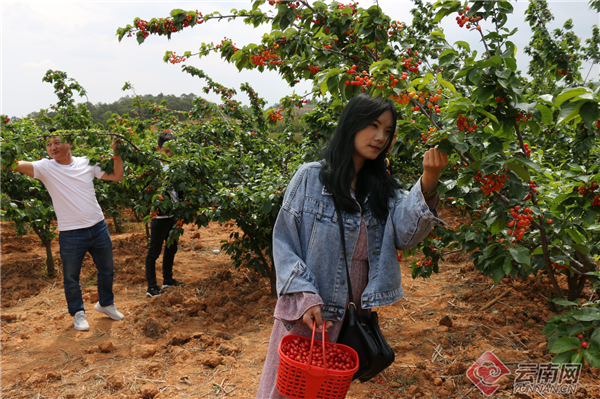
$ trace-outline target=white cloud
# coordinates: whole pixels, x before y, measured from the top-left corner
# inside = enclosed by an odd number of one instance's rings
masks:
[[[22,67],[30,68],[43,69],[50,69],[55,68],[56,64],[50,60],[48,59],[44,59],[44,60],[38,63],[33,62],[29,62],[22,64],[19,65]]]

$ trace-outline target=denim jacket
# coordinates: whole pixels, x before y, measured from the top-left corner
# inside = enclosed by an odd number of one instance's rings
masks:
[[[277,296],[299,292],[310,292],[320,295],[324,303],[321,314],[324,319],[339,321],[343,318],[347,297],[347,277],[338,222],[332,197],[319,180],[321,165],[318,161],[300,166],[288,187],[273,230],[273,253],[277,276]],[[377,220],[369,210],[368,198],[361,212],[349,213],[341,211],[344,225],[348,265],[350,265],[360,229],[361,215],[366,226],[368,239],[369,280],[361,298],[362,309],[368,309],[391,304],[403,298],[404,294],[401,283],[401,273],[397,257],[397,249],[406,250],[422,240],[430,233],[434,223],[444,225],[435,211],[431,212],[425,201],[419,181],[409,192],[397,189],[396,198],[389,198],[389,215],[384,223]]]

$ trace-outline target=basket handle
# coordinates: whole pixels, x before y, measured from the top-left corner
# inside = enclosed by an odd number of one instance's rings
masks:
[[[323,364],[324,374],[326,375],[328,374],[326,356],[325,346],[326,340],[326,335],[328,340],[328,334],[324,327],[322,330],[322,344],[323,360]],[[316,327],[316,319],[313,323],[310,351],[309,352],[309,357],[307,363],[307,371],[311,369],[312,363],[312,359],[314,343]]]

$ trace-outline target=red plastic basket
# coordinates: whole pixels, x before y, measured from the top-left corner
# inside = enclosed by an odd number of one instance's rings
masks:
[[[282,348],[285,343],[298,339],[302,341],[310,341],[307,337],[296,335],[288,335],[283,338],[279,345],[278,351],[280,358],[276,383],[276,387],[279,393],[288,398],[317,399],[341,399],[345,398],[354,374],[358,371],[359,362],[358,355],[355,350],[348,346],[335,343],[330,343],[324,328],[322,340],[323,357],[325,357],[325,343],[332,345],[350,354],[354,361],[355,367],[349,370],[334,370],[328,369],[325,363],[320,367],[311,365],[315,338],[315,329],[313,326],[308,362],[304,363],[290,359],[284,353]]]

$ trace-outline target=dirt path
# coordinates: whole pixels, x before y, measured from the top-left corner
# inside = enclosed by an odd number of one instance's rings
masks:
[[[64,300],[62,277],[47,279],[42,276],[45,251],[34,236],[14,237],[11,224],[2,222],[2,283],[1,378],[3,398],[233,398],[253,398],[256,392],[269,339],[275,300],[269,296],[268,280],[245,268],[235,269],[226,255],[212,253],[233,230],[234,226],[213,224],[200,230],[188,225],[176,258],[175,277],[188,283],[187,287],[173,289],[167,294],[149,300],[145,295],[144,261],[146,234],[138,223],[128,222],[128,233],[112,233],[116,267],[114,291],[118,308],[127,317],[121,322],[115,322],[92,309],[96,301],[95,270],[90,259],[86,258],[81,278],[90,329],[87,333],[75,331]],[[441,273],[428,280],[411,280],[408,260],[401,263],[404,278],[405,300],[379,310],[384,333],[397,355],[395,363],[376,379],[366,383],[353,383],[347,398],[479,398],[484,397],[465,376],[465,371],[487,350],[493,351],[513,373],[503,378],[494,398],[513,397],[514,370],[519,362],[544,363],[550,359],[541,329],[548,318],[554,315],[540,295],[548,289],[543,276],[522,282],[505,279],[495,288],[491,280],[479,275],[463,254],[454,253],[440,268]],[[576,394],[555,397],[600,398],[600,370],[588,367],[583,373]],[[484,304],[508,290],[508,294],[489,309],[478,311]],[[441,216],[450,223],[458,217],[453,209],[441,209]],[[451,319],[451,327],[439,323],[446,315]],[[57,240],[53,249],[60,270]],[[541,396],[519,395],[523,398]]]

